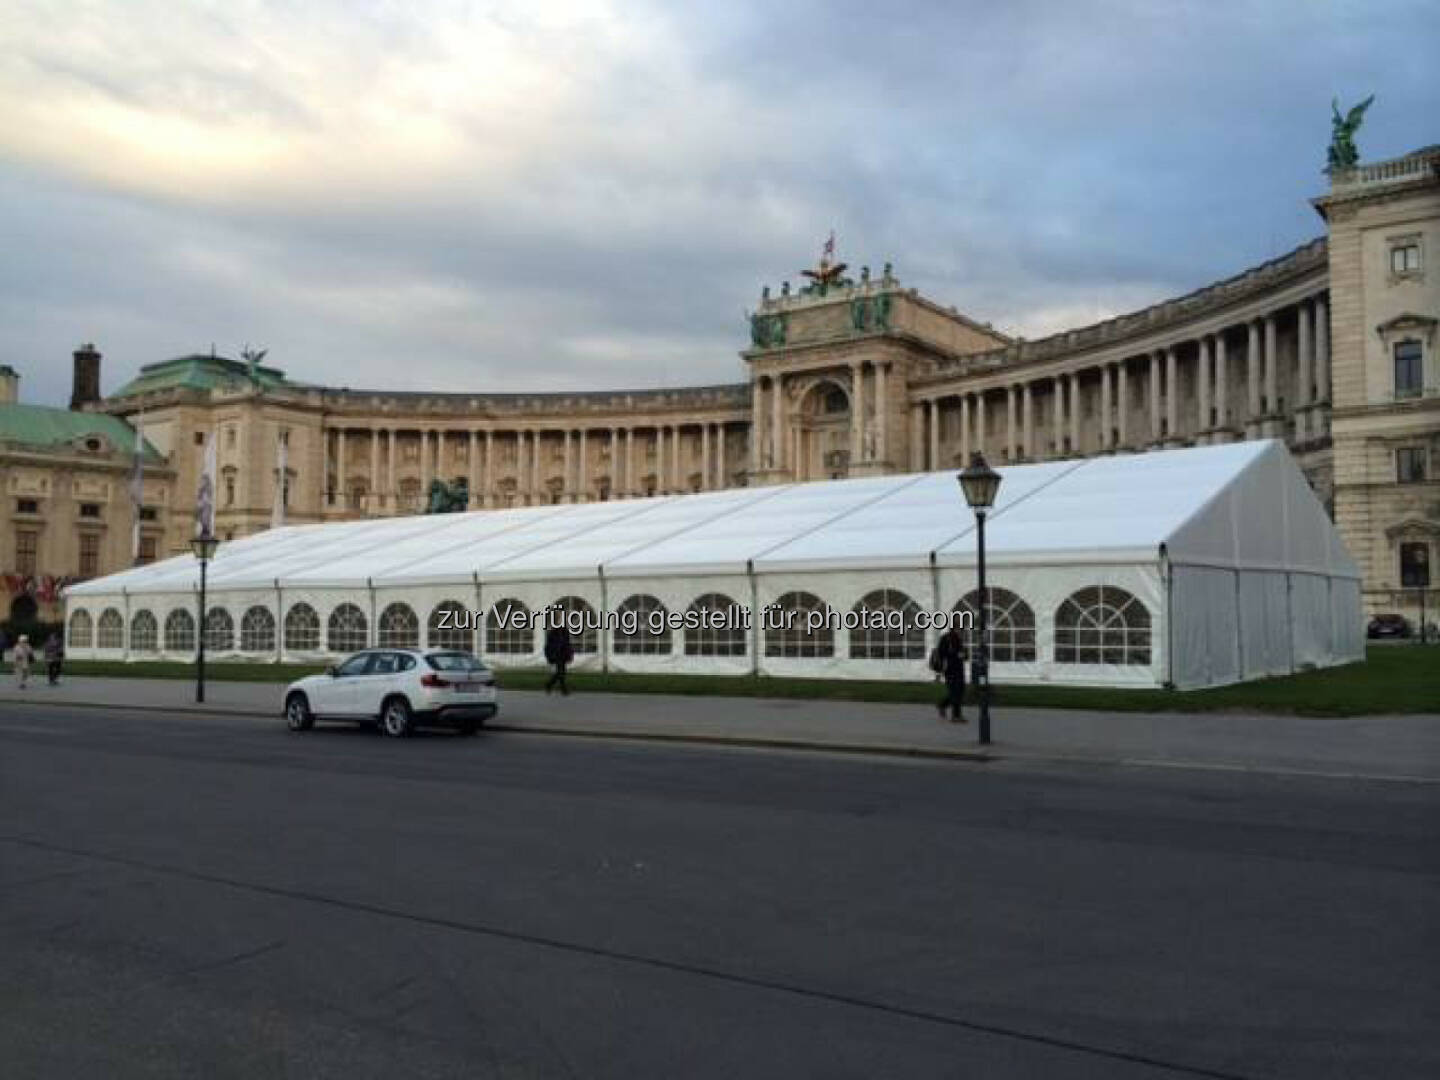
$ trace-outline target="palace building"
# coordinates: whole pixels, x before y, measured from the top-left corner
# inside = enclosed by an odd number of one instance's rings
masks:
[[[1409,610],[1440,549],[1440,267],[1440,146],[1392,160],[1334,170],[1329,191],[1313,200],[1326,234],[1262,265],[1133,313],[1033,341],[1014,339],[906,287],[889,266],[874,274],[823,258],[802,288],[765,289],[750,323],[743,382],[694,388],[503,394],[341,389],[307,384],[260,360],[197,354],[151,364],[109,397],[98,396],[99,356],[89,346],[76,353],[76,395],[65,423],[39,424],[34,407],[0,403],[0,471],[9,502],[0,560],[11,573],[93,576],[130,565],[134,514],[126,478],[138,424],[146,447],[141,559],[185,551],[193,528],[193,497],[207,437],[217,440],[216,529],[225,540],[269,529],[279,502],[288,525],[425,511],[433,481],[464,481],[470,508],[619,500],[648,495],[956,468],[977,451],[996,463],[1020,463],[1267,438],[1283,439],[1362,568],[1368,610]],[[16,376],[4,379],[12,403]]]

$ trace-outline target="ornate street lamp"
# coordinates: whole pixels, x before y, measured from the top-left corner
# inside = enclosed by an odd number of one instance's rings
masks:
[[[982,454],[977,452],[972,455],[970,464],[957,477],[967,503],[975,514],[977,523],[977,557],[979,605],[979,639],[976,656],[972,659],[972,680],[977,688],[979,699],[979,743],[990,744],[988,653],[988,620],[989,598],[986,582],[985,549],[985,522],[988,511],[993,507],[1002,477],[987,464]]]
[[[192,551],[200,566],[199,611],[197,649],[197,666],[196,703],[203,703],[205,699],[205,643],[206,621],[206,592],[208,563],[215,555],[219,543],[218,539],[207,531],[193,538],[191,542]]]

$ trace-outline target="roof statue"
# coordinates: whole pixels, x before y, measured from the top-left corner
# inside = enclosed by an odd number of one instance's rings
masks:
[[[1358,164],[1359,154],[1353,138],[1362,124],[1364,115],[1376,97],[1372,94],[1363,101],[1353,107],[1342,117],[1336,98],[1332,98],[1332,140],[1328,150],[1328,163],[1325,171],[1331,173],[1337,170],[1349,169]]]
[[[832,230],[823,247],[817,268],[800,271],[811,282],[801,292],[824,296],[830,287],[848,285],[852,282],[843,276],[848,264],[833,261],[835,254],[835,236]]]

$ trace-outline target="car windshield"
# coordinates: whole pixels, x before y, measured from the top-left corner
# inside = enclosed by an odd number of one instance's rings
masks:
[[[484,664],[471,653],[458,652],[440,652],[428,654],[425,658],[431,668],[440,671],[477,671],[484,670]]]

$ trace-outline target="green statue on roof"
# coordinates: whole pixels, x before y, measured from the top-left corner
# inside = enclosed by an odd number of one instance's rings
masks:
[[[1359,163],[1359,154],[1353,138],[1362,124],[1364,115],[1375,99],[1373,93],[1342,116],[1338,106],[1338,98],[1332,98],[1332,140],[1328,150],[1327,173],[1352,168]]]

